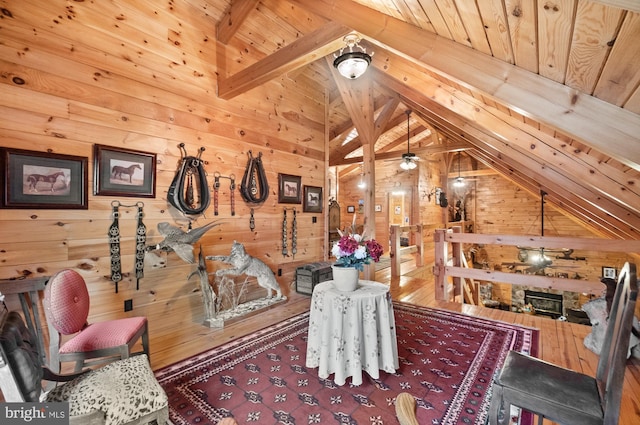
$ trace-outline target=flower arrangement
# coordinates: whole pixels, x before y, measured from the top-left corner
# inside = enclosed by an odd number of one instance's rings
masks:
[[[372,262],[379,262],[380,258],[383,253],[383,247],[374,239],[366,240],[364,231],[362,235],[355,233],[355,215],[350,230],[342,231],[338,229],[341,238],[332,246],[332,255],[336,257],[336,265],[344,267],[354,267],[360,271],[364,269],[364,264],[369,264]]]

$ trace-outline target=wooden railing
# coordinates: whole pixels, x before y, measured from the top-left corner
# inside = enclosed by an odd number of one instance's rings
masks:
[[[423,265],[423,254],[424,250],[423,241],[423,225],[402,226],[396,225],[390,225],[390,245],[391,273],[391,277],[397,277],[401,275],[400,269],[401,265],[401,256],[407,254],[414,254],[415,258],[416,266],[419,267]],[[405,247],[401,247],[400,239],[403,232],[414,232],[416,244]]]
[[[565,291],[584,293],[599,296],[604,288],[603,284],[599,281],[576,280],[572,279],[513,273],[463,267],[463,244],[505,245],[514,246],[525,246],[535,248],[560,249],[568,247],[578,250],[595,250],[606,252],[622,252],[636,257],[640,251],[640,241],[581,238],[502,235],[491,235],[468,233],[462,233],[460,226],[455,226],[451,230],[437,229],[434,234],[435,246],[435,261],[433,271],[435,278],[435,298],[441,300],[464,299],[464,280],[468,279],[521,285]]]

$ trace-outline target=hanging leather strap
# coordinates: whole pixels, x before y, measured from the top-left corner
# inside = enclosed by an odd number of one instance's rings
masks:
[[[230,180],[230,196],[231,216],[235,216],[235,192],[236,186],[235,181],[235,177],[234,173],[229,176],[223,176],[218,172],[214,172],[214,182],[213,186],[214,194],[214,215],[218,216],[219,212],[219,199],[220,179],[225,178]]]
[[[292,258],[295,259],[295,256],[297,252],[297,213],[296,208],[293,208],[292,232]]]
[[[286,257],[287,255],[288,257],[287,236],[287,210],[285,207],[284,212],[284,214],[282,226],[282,255]]]
[[[110,248],[111,268],[111,279],[115,284],[115,293],[118,293],[118,282],[122,280],[120,246],[119,213],[118,208],[120,204],[118,201],[112,201],[112,209],[113,221],[108,231],[108,236]]]
[[[216,172],[214,174],[214,182],[213,186],[214,192],[214,215],[218,217],[219,211],[219,206],[218,202],[220,183],[220,177],[221,177],[220,173]]]
[[[126,208],[130,208],[137,207],[136,249],[135,260],[136,289],[139,289],[139,280],[144,277],[144,260],[146,249],[146,227],[143,222],[143,212],[144,202],[138,202],[134,205],[126,205],[122,204],[118,201],[111,201],[112,209],[113,221],[108,230],[108,236],[110,248],[111,270],[111,279],[115,284],[115,293],[118,293],[118,282],[123,279],[122,271],[120,243],[121,237],[119,226],[119,207],[122,206]]]
[[[136,285],[136,289],[139,290],[139,280],[144,277],[144,260],[146,249],[146,227],[143,222],[143,209],[144,203],[139,201],[136,205],[138,210],[137,211],[136,245],[135,263]]]
[[[197,157],[191,156],[187,156],[184,147],[184,142],[179,145],[183,153],[180,167],[173,180],[168,190],[168,202],[184,214],[194,215],[203,213],[208,207],[210,203],[210,196],[204,163],[201,159],[201,155],[205,148],[201,147]],[[195,201],[195,191],[199,196],[199,202]]]
[[[230,196],[231,212],[231,216],[235,216],[235,191],[236,187],[235,180],[235,175],[231,174],[229,178],[230,180]]]
[[[264,168],[261,159],[262,155],[261,151],[257,157],[253,157],[251,149],[248,153],[249,158],[247,164],[240,187],[240,193],[245,202],[255,204],[263,203],[267,198],[269,194],[269,188]]]

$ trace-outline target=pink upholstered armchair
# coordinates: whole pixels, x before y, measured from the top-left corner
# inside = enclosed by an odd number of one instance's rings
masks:
[[[60,373],[61,363],[73,361],[77,363],[74,370],[78,372],[86,366],[104,363],[117,359],[125,359],[134,354],[144,353],[149,356],[148,326],[146,317],[132,317],[89,324],[87,320],[89,312],[90,300],[84,279],[77,271],[66,269],[57,273],[49,279],[45,289],[44,305],[50,336],[50,370]],[[133,354],[131,350],[139,339],[142,339],[142,351]],[[62,335],[72,337],[61,344]]]

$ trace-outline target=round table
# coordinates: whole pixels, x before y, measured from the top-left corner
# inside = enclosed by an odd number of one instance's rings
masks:
[[[362,385],[362,371],[367,372],[373,379],[379,379],[379,370],[393,373],[399,368],[394,313],[388,286],[377,282],[361,280],[356,290],[351,292],[343,292],[337,289],[333,281],[327,281],[316,285],[313,290],[309,323],[306,367],[318,369],[319,378],[328,378],[330,374],[334,374],[334,382],[338,385],[344,385],[349,376],[353,385]]]

